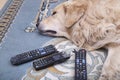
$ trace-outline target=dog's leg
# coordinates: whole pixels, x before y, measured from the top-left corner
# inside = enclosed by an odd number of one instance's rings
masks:
[[[113,47],[108,47],[108,55],[106,60],[103,66],[102,72],[100,77],[99,80],[120,80],[120,46],[116,46],[118,47],[115,46]]]

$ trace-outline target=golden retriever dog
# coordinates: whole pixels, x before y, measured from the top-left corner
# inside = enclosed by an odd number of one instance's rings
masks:
[[[45,19],[40,22],[38,28],[42,34],[53,36],[63,36],[70,40],[79,47],[86,48],[84,49],[90,50],[94,50],[103,47],[108,49],[108,55],[103,67],[99,80],[120,80],[120,38],[120,0],[75,0],[73,1],[67,1],[61,4],[54,8],[52,15]]]

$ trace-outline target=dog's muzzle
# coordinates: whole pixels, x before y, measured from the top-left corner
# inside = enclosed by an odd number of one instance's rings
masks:
[[[40,34],[53,36],[56,34],[57,34],[57,32],[53,30],[47,29],[46,29],[44,24],[40,23],[36,25],[39,30]]]

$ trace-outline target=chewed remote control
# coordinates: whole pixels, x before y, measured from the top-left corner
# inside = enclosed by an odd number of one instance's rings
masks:
[[[13,65],[17,65],[31,61],[35,59],[39,59],[38,58],[46,56],[54,53],[57,52],[56,48],[52,45],[48,45],[48,46],[38,49],[37,49],[27,52],[20,54],[17,55],[11,58],[10,60]]]
[[[85,49],[81,49],[78,51],[74,50],[73,52],[75,53],[75,80],[87,80],[87,75],[86,62],[86,50]]]
[[[59,53],[53,54],[44,58],[42,58],[33,62],[33,67],[36,69],[34,70],[38,70],[46,68],[55,64],[57,64],[65,61],[70,58],[70,55],[62,52],[57,52]]]

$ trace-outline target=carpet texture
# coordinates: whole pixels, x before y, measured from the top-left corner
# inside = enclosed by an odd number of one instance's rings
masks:
[[[23,1],[24,0],[13,0],[13,2],[12,0],[10,4],[9,2],[9,5],[6,10],[3,11],[3,13],[1,13],[0,20],[0,41],[1,43],[2,39],[5,35],[5,34],[10,26],[10,24],[11,24],[13,20],[21,5]]]
[[[0,0],[0,12],[1,10],[4,6],[7,1],[8,0]]]
[[[43,36],[38,33],[40,32],[36,30],[35,32],[31,33],[27,33],[24,31],[26,27],[30,26],[29,25],[34,19],[38,11],[41,1],[42,0],[24,0],[20,8],[11,24],[9,28],[6,29],[8,29],[7,32],[2,40],[2,42],[0,44],[0,80],[21,80],[22,76],[24,76],[27,69],[31,66],[32,66],[32,62],[27,63],[22,65],[16,66],[11,65],[10,60],[11,57],[24,52],[35,49],[42,47],[43,44],[52,39],[53,39],[52,37],[44,36]],[[60,3],[66,1],[64,0],[60,0],[56,3],[51,3],[50,6],[51,9]],[[50,12],[49,13],[50,15]]]

